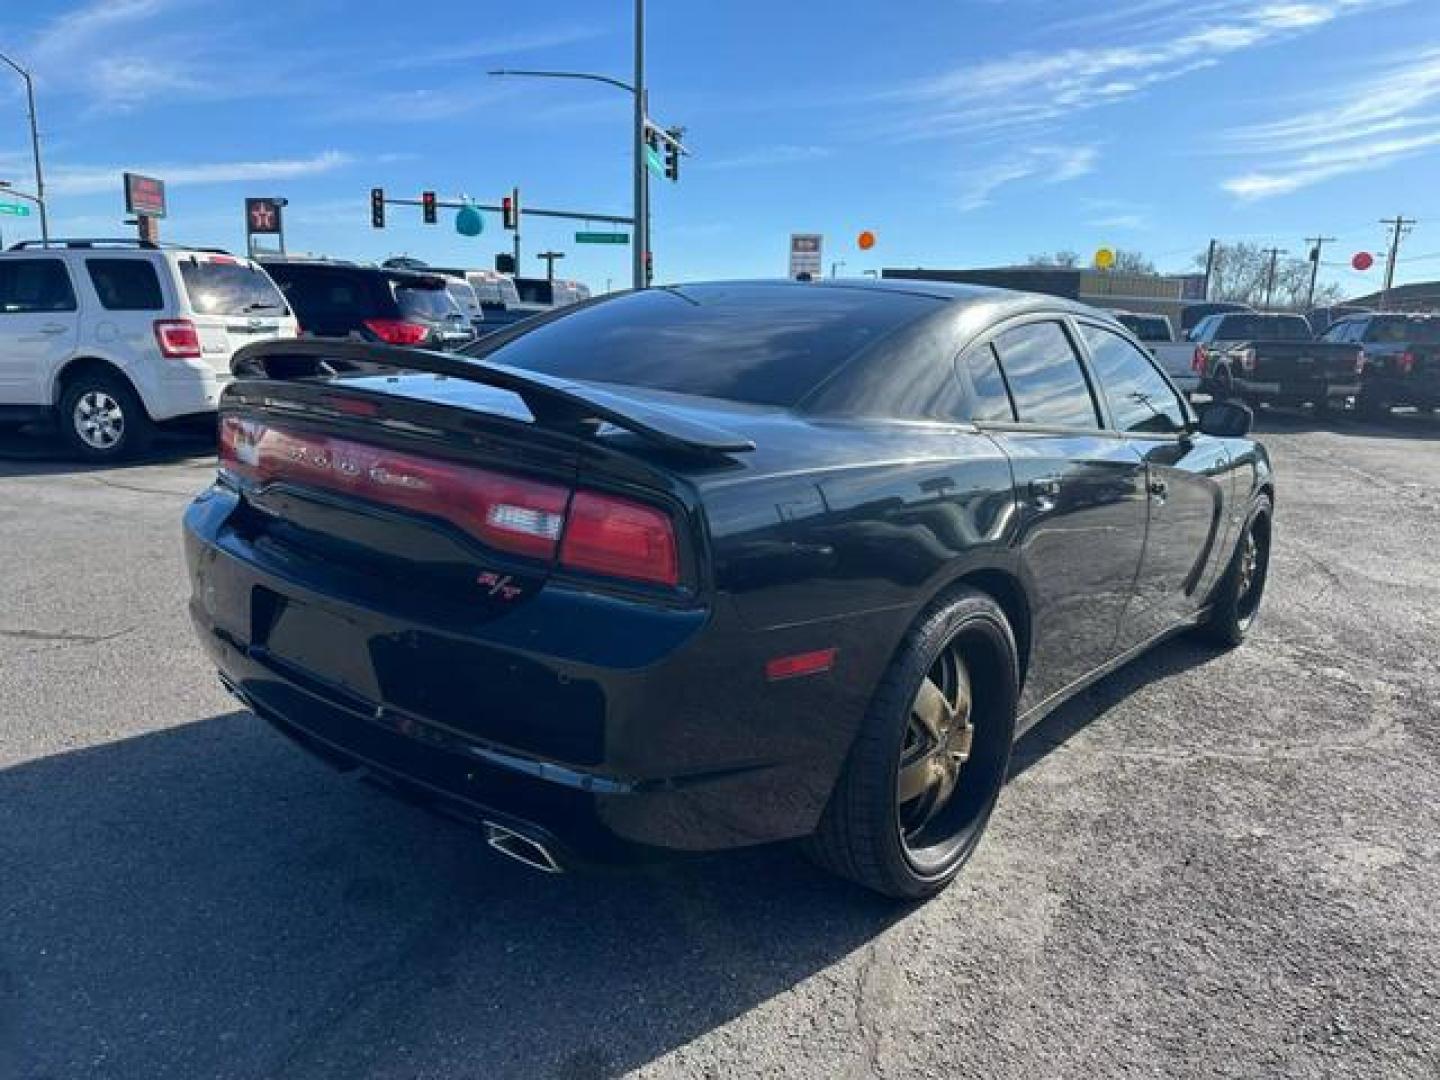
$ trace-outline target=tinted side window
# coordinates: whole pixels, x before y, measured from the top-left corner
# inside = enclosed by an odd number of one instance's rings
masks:
[[[968,350],[961,359],[960,366],[964,377],[968,378],[971,404],[970,419],[978,421],[1014,421],[1014,413],[1010,397],[998,364],[993,345],[988,343]]]
[[[1038,322],[1003,332],[994,341],[1019,421],[1047,426],[1095,428],[1099,426],[1097,411],[1080,362],[1062,326],[1055,322]]]
[[[107,310],[126,311],[153,311],[163,309],[164,303],[158,276],[152,263],[143,259],[117,258],[92,258],[86,260],[87,272],[103,307]]]
[[[331,272],[327,270],[311,271],[306,268],[289,268],[273,267],[270,272],[301,321],[334,318],[359,318],[375,314],[374,305],[369,302],[369,292],[361,275]]]
[[[1128,432],[1173,433],[1183,429],[1186,421],[1185,411],[1174,391],[1154,367],[1149,358],[1117,334],[1098,327],[1082,324],[1081,331],[1091,355],[1093,368],[1105,394],[1117,429]]]
[[[50,258],[0,260],[0,313],[64,312],[77,310],[76,300],[67,270],[61,260]]]

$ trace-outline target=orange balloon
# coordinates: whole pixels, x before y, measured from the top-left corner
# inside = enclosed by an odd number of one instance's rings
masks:
[[[868,250],[874,247],[876,242],[876,238],[872,231],[861,231],[857,239],[858,246],[862,250]]]

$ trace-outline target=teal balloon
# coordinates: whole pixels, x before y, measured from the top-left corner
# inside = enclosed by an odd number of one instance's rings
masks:
[[[481,213],[474,205],[467,205],[461,207],[457,213],[455,223],[456,231],[463,236],[472,237],[480,235],[484,227],[483,217]]]

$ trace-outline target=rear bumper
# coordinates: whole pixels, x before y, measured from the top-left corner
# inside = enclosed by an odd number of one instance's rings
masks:
[[[863,639],[874,630],[859,619],[757,632],[744,628],[724,603],[716,610],[678,612],[550,583],[514,611],[468,627],[444,626],[349,598],[330,581],[320,584],[253,547],[226,524],[237,497],[219,485],[195,501],[185,518],[185,544],[192,589],[190,611],[197,635],[228,686],[258,715],[307,748],[337,764],[360,766],[404,789],[422,793],[465,817],[510,825],[584,861],[626,861],[659,850],[706,851],[792,838],[813,832],[858,727],[875,675],[861,662],[834,672],[769,684],[764,677],[765,658],[831,647],[858,657],[876,651]],[[343,629],[346,643],[317,641],[286,655],[264,631],[276,621],[277,606],[326,611],[326,625]]]
[[[1320,400],[1337,400],[1355,396],[1359,391],[1360,385],[1358,379],[1330,380],[1322,378],[1275,381],[1235,378],[1232,384],[1236,393],[1266,400],[1302,402]]]
[[[1395,405],[1411,405],[1431,407],[1440,406],[1440,372],[1406,376],[1372,372],[1366,374],[1360,393]]]
[[[222,391],[234,380],[232,375],[215,371],[207,362],[169,360],[150,365],[158,369],[150,378],[136,381],[148,414],[153,420],[162,421],[189,415],[216,412]]]

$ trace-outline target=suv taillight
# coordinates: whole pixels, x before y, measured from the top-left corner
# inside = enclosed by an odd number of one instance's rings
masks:
[[[1410,375],[1416,365],[1416,357],[1414,353],[1407,350],[1399,355],[1397,362],[1398,370],[1401,375]]]
[[[1206,372],[1207,358],[1207,354],[1204,345],[1196,345],[1192,358],[1192,370],[1200,376],[1204,376]]]
[[[259,484],[280,480],[323,488],[448,521],[495,549],[546,561],[556,557],[564,568],[622,579],[677,587],[680,573],[676,534],[670,516],[662,510],[628,499],[592,491],[571,492],[568,487],[326,436],[294,434],[244,417],[224,416],[219,427],[219,460],[222,472]]]
[[[383,341],[393,345],[412,346],[421,344],[427,338],[428,330],[426,326],[402,320],[384,319],[364,319],[364,325],[373,333]]]
[[[156,320],[153,325],[154,334],[162,356],[173,359],[193,359],[202,357],[202,350],[197,328],[189,319],[174,319],[172,320]]]

